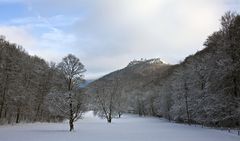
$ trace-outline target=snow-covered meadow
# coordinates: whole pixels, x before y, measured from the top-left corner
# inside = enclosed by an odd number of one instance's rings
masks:
[[[0,127],[0,141],[167,141],[232,141],[240,141],[240,136],[223,131],[219,130],[198,127],[185,125],[181,124],[171,123],[163,119],[154,118],[148,117],[140,117],[132,115],[126,115],[119,119],[114,119],[113,123],[109,124],[104,120],[93,116],[91,112],[85,113],[84,119],[79,121],[75,123],[75,132],[68,132],[68,123],[42,123],[24,124],[20,124],[12,126],[9,125]]]

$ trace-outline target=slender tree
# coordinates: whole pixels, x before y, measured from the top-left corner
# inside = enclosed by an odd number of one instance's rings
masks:
[[[74,96],[76,95],[75,90],[79,89],[80,85],[84,80],[83,77],[83,73],[86,71],[83,64],[82,64],[78,58],[71,54],[67,55],[69,56],[63,58],[62,62],[59,63],[58,66],[59,69],[63,75],[64,76],[67,88],[67,94],[68,96],[66,100],[69,105],[68,110],[68,117],[69,121],[70,131],[74,130],[74,121],[79,118],[79,112],[77,112],[81,109],[75,108],[74,107]],[[79,106],[78,104],[77,106]]]

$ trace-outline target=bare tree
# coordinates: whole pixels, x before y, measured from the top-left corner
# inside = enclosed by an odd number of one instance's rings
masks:
[[[67,105],[66,104],[67,102],[68,107],[63,109],[64,114],[68,114],[67,119],[69,119],[69,121],[70,131],[74,130],[74,121],[76,121],[81,115],[81,103],[80,103],[75,99],[77,94],[80,94],[75,92],[80,88],[80,84],[84,81],[83,77],[83,73],[86,71],[83,64],[82,64],[78,58],[71,54],[67,55],[69,56],[63,58],[62,62],[61,62],[58,64],[58,68],[60,72],[63,76],[65,80],[66,91],[62,94],[64,95],[60,101],[60,98],[58,102],[61,102],[62,100],[62,105],[64,105],[58,108],[61,108]]]
[[[113,118],[118,116],[119,117],[121,116],[123,109],[120,109],[124,106],[120,104],[122,103],[122,101],[120,101],[124,98],[121,98],[122,90],[120,89],[120,85],[118,77],[118,75],[116,79],[107,80],[103,79],[98,81],[101,81],[101,83],[96,83],[98,84],[94,85],[94,88],[89,91],[91,92],[87,92],[92,94],[92,103],[95,103],[92,105],[95,113],[101,117],[107,119],[107,123],[111,123]]]

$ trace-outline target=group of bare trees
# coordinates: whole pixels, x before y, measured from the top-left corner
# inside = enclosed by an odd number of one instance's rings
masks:
[[[138,114],[142,116],[147,115],[160,116],[168,119],[190,124],[195,123],[211,126],[217,126],[240,127],[240,32],[240,15],[229,12],[223,16],[221,21],[222,27],[219,31],[215,32],[208,38],[204,44],[206,48],[187,58],[179,64],[171,66],[164,63],[157,59],[136,61],[132,62],[126,68],[112,73],[91,83],[87,89],[81,89],[80,85],[84,82],[83,74],[86,70],[78,58],[71,54],[67,56],[58,64],[45,62],[44,60],[36,56],[30,56],[19,46],[10,43],[1,35],[0,43],[0,123],[18,123],[21,121],[29,122],[40,121],[60,121],[65,119],[69,119],[70,132],[74,129],[73,122],[80,118],[84,111],[88,110],[92,110],[98,115],[104,118],[111,124],[113,117],[121,117],[122,114],[127,112]],[[86,100],[88,105],[86,106]]]
[[[128,112],[138,114],[141,116],[150,115],[162,117],[179,122],[184,122],[190,124],[195,123],[210,126],[239,127],[240,125],[240,39],[240,15],[234,13],[228,12],[221,19],[222,28],[218,31],[209,36],[204,44],[206,48],[193,55],[187,57],[184,61],[179,64],[170,66],[156,62],[157,67],[147,60],[135,61],[125,68],[121,70],[112,73],[92,83],[90,89],[92,96],[91,101],[93,110],[98,114],[104,117],[110,122],[112,117],[116,117],[118,111]],[[159,74],[153,72],[154,68],[159,70]],[[153,67],[147,70],[146,67]],[[118,106],[119,103],[124,106]],[[150,65],[144,65],[150,63]]]
[[[38,57],[29,55],[19,46],[6,41],[4,36],[1,36],[0,41],[0,117],[0,121],[2,124],[7,123],[31,122],[40,121],[60,121],[64,119],[69,119],[70,131],[73,131],[73,122],[80,117],[85,108],[83,101],[84,97],[83,92],[79,87],[83,81],[83,74],[85,71],[84,66],[79,59],[72,55],[71,54],[64,58],[59,64],[49,63]]]
[[[110,79],[104,79],[104,78],[100,80],[96,83],[93,82],[92,86],[91,87],[88,91],[87,94],[89,94],[90,100],[91,105],[89,106],[91,110],[93,110],[95,114],[96,114],[101,117],[106,119],[108,123],[111,123],[113,118],[117,117],[120,118],[124,111],[126,107],[124,99],[121,83],[120,79],[118,75],[116,75],[116,78]]]
[[[50,119],[49,115],[49,111],[44,107],[44,98],[50,88],[51,84],[49,84],[51,78],[53,74],[52,73],[53,70],[49,67],[45,61],[35,56],[30,56],[20,47],[5,40],[3,35],[0,40],[0,77],[1,81],[0,86],[0,118],[2,122],[6,122],[10,123],[14,122],[18,123],[21,120],[27,121],[44,120]]]
[[[205,44],[206,48],[198,52],[194,55],[188,57],[181,63],[172,67],[168,72],[167,77],[157,79],[157,85],[153,86],[158,90],[158,97],[154,101],[158,116],[163,116],[169,119],[181,122],[192,123],[196,123],[209,126],[217,126],[240,127],[240,57],[240,15],[229,12],[222,17],[222,28],[218,31],[209,36]],[[144,90],[148,91],[149,89]]]

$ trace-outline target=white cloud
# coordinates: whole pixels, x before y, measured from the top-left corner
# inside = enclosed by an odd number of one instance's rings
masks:
[[[80,19],[77,17],[72,16],[56,15],[48,17],[43,17],[38,14],[36,14],[36,16],[29,17],[17,18],[13,19],[9,21],[8,20],[8,24],[17,25],[26,25],[38,27],[50,27],[50,28],[54,26],[55,27],[60,27],[69,26],[73,24]]]
[[[50,61],[56,61],[58,62],[61,58],[65,56],[69,53],[74,53],[73,47],[74,48],[76,44],[76,37],[73,35],[62,31],[57,29],[53,30],[52,30],[41,35],[41,36],[39,39],[39,43],[38,48],[35,49],[37,50],[34,50],[35,53],[44,58],[46,58]]]
[[[113,1],[107,0],[101,0],[96,3],[91,3],[94,8],[85,20],[78,22],[74,28],[78,37],[85,39],[92,42],[84,42],[87,40],[80,40],[78,44],[83,44],[82,51],[86,52],[87,56],[96,56],[96,58],[90,58],[99,64],[99,70],[103,65],[108,66],[109,70],[113,70],[120,66],[122,67],[135,58],[144,58],[159,57],[171,63],[177,63],[188,55],[193,53],[202,48],[202,45],[208,35],[219,28],[219,20],[226,10],[223,3],[219,1],[211,1],[204,0],[200,1],[182,0],[170,0],[166,1],[152,0],[117,0]],[[122,63],[111,63],[113,59],[115,59]],[[96,66],[90,63],[95,69]]]
[[[29,50],[33,49],[34,45],[35,47],[37,43],[37,40],[33,38],[31,34],[30,34],[28,30],[23,27],[13,26],[0,26],[0,34],[6,36],[6,39],[10,41],[11,42],[16,43],[20,45],[21,45],[28,50]]]
[[[26,17],[26,18],[11,20],[8,25],[0,25],[0,35],[2,35],[6,36],[6,39],[13,43],[17,43],[17,44],[22,46],[32,55],[37,55],[49,61],[58,61],[64,56],[68,53],[74,53],[73,49],[75,45],[76,38],[73,34],[65,32],[60,29],[56,28],[60,24],[51,24],[48,20],[42,21],[44,20],[38,20],[38,18],[30,17]],[[42,18],[40,19],[44,19],[46,18]]]
[[[118,69],[125,66],[131,60],[141,58],[146,58],[159,57],[168,62],[173,63],[177,63],[185,57],[203,48],[202,44],[211,33],[219,29],[219,18],[228,10],[240,10],[240,4],[238,0],[234,1],[230,0],[142,0],[69,0],[33,0],[24,0],[28,6],[30,11],[37,13],[35,17],[30,17],[12,20],[10,24],[21,26],[24,24],[29,26],[34,30],[31,32],[42,32],[37,36],[38,47],[29,50],[49,60],[57,61],[68,53],[73,53],[79,57],[87,67],[89,76],[95,76]],[[33,38],[28,36],[21,40],[29,38]],[[39,27],[46,29],[38,30]]]

